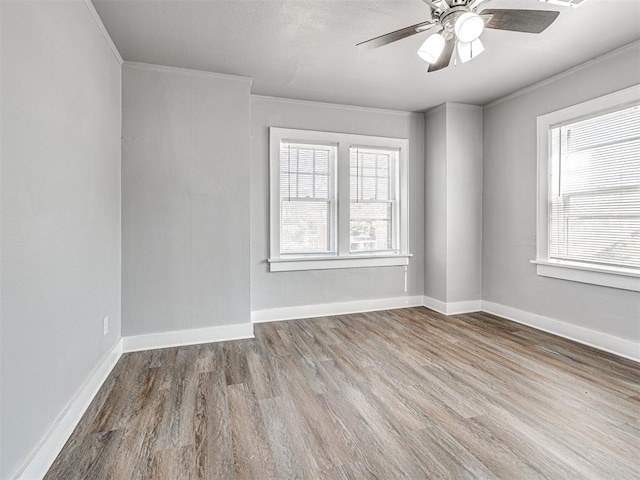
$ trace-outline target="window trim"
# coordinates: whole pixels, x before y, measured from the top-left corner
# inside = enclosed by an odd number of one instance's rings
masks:
[[[270,193],[269,198],[270,226],[269,268],[270,272],[285,271],[387,266],[407,266],[410,255],[409,250],[409,194],[408,190],[409,168],[409,143],[408,139],[307,130],[269,127],[269,177]],[[300,256],[288,255],[280,257],[280,145],[282,141],[325,144],[337,146],[337,254]],[[383,252],[377,256],[350,252],[350,206],[351,202],[349,189],[350,179],[350,150],[351,146],[398,150],[399,188],[399,217],[398,221],[399,253]]]
[[[549,259],[549,212],[551,153],[550,130],[554,128],[624,108],[640,101],[640,84],[537,117],[537,135],[538,139],[537,158],[538,177],[537,188],[537,212],[536,257],[531,263],[536,264],[537,275],[627,290],[640,291],[640,273],[626,269],[576,262]]]

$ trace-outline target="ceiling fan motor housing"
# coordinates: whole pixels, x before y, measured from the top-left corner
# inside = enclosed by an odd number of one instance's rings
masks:
[[[445,12],[441,13],[439,17],[439,21],[447,34],[453,34],[456,22],[459,17],[470,10],[465,5],[455,5]]]

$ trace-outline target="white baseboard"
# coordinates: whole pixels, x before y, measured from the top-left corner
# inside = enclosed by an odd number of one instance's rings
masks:
[[[120,339],[113,348],[104,356],[69,402],[60,416],[45,435],[20,471],[15,478],[19,480],[33,480],[43,478],[75,428],[93,399],[116,364],[123,352],[122,341]]]
[[[481,311],[481,301],[477,300],[456,302],[449,302],[447,303],[424,295],[423,300],[424,306],[445,315],[451,315],[467,313]]]
[[[423,296],[423,305],[428,308],[442,314],[447,315],[447,304],[439,300],[427,296]]]
[[[123,348],[124,352],[129,352],[189,345],[250,338],[254,338],[253,325],[251,323],[202,328],[174,331],[123,337]]]
[[[640,363],[640,343],[638,343],[576,325],[564,322],[492,302],[482,301],[482,311],[489,313],[565,338],[635,361]]]
[[[386,310],[419,306],[423,306],[423,301],[422,296],[406,296],[378,299],[373,299],[354,301],[278,308],[259,310],[251,312],[251,319],[253,323],[257,323],[298,319],[367,312],[381,310]]]

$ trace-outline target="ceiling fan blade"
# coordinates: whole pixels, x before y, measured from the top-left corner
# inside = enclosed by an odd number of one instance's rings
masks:
[[[430,20],[398,30],[386,34],[357,44],[356,47],[363,49],[371,49],[380,47],[424,31],[429,28],[422,28],[425,27],[435,26],[437,23]]]
[[[542,32],[554,22],[558,16],[560,12],[556,11],[538,10],[501,9],[486,9],[481,12],[481,15],[492,15],[492,17],[485,25],[486,28],[538,34]]]
[[[475,0],[471,2],[473,3],[467,4],[467,8],[472,11],[473,11],[482,3],[487,0]]]
[[[438,6],[433,3],[433,0],[423,0],[424,4],[425,3],[434,11],[438,9]]]
[[[452,58],[455,46],[455,38],[452,37],[446,41],[445,46],[437,62],[433,64],[429,64],[428,68],[428,72],[432,72],[440,70],[447,67],[450,63]]]

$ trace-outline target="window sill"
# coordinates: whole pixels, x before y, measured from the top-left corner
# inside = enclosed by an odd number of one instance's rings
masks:
[[[597,267],[589,265],[565,263],[549,261],[533,260],[530,262],[537,265],[537,274],[541,276],[556,278],[578,282],[640,292],[640,274],[629,270],[625,270],[609,269],[605,267]]]
[[[329,257],[313,257],[281,258],[269,259],[269,272],[315,270],[370,267],[397,266],[406,266],[412,254],[400,254],[398,255],[371,255],[367,256]]]

